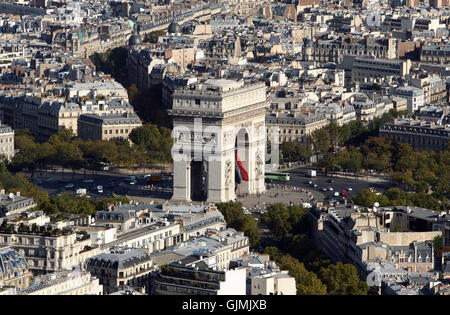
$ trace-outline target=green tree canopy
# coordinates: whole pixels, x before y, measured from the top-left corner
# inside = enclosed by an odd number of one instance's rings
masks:
[[[366,282],[360,280],[355,266],[348,264],[343,264],[339,262],[335,265],[331,265],[326,268],[322,268],[319,273],[319,279],[326,285],[327,289],[327,294],[334,295],[367,295],[370,289]]]

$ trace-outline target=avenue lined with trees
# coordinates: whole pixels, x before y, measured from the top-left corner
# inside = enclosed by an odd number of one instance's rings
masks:
[[[369,287],[365,282],[360,280],[355,267],[348,264],[332,264],[320,248],[316,245],[311,236],[309,210],[305,209],[298,205],[285,205],[278,202],[268,207],[267,211],[262,217],[261,221],[271,232],[271,242],[264,250],[277,264],[281,269],[286,270],[296,279],[297,295],[323,295],[327,294],[336,295],[342,294],[355,295],[366,295],[369,291]],[[258,225],[252,215],[243,214],[242,204],[238,202],[218,203],[218,209],[223,213],[228,226],[244,232],[245,235],[249,237],[250,245],[253,249],[260,244],[260,235],[258,231]]]

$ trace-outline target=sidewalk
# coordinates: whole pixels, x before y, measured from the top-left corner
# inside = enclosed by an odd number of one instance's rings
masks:
[[[266,185],[266,190],[263,194],[257,195],[248,195],[244,197],[238,197],[236,201],[242,202],[243,206],[250,210],[266,209],[270,205],[275,203],[294,204],[310,203],[314,200],[321,200],[324,198],[323,194],[317,191],[309,190],[304,188],[288,185],[276,184]]]

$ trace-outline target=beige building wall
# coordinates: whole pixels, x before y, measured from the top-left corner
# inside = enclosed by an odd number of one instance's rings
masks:
[[[182,70],[183,69],[189,64],[195,61],[195,48],[181,48],[179,49],[169,49],[165,51],[165,57],[168,58],[173,58],[176,63],[181,66]]]
[[[76,233],[66,235],[54,236],[45,236],[41,234],[10,233],[0,233],[0,246],[10,246],[23,255],[26,259],[30,270],[34,273],[52,272],[63,269],[83,263],[85,258],[98,253],[99,248],[91,247],[90,239],[79,241],[76,240]]]
[[[48,286],[43,286],[43,288],[30,292],[25,291],[25,295],[103,295],[103,286],[99,284],[99,279],[95,278],[92,278],[91,273],[83,271],[76,275],[72,276],[67,276],[67,275],[63,278],[56,281],[47,281]]]
[[[287,271],[284,271],[280,273],[275,273],[259,276],[253,277],[251,280],[251,295],[296,295],[296,285],[295,278],[289,276]]]
[[[442,231],[432,231],[428,232],[380,232],[379,237],[379,241],[383,243],[387,244],[391,246],[408,246],[414,242],[420,242],[429,240],[433,240],[434,237],[438,236],[442,236]]]
[[[4,155],[9,160],[10,160],[14,157],[15,153],[14,146],[14,131],[9,126],[1,125],[1,121],[0,123],[0,155]]]

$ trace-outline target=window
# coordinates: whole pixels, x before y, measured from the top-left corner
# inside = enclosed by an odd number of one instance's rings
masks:
[[[200,105],[200,101],[201,103],[200,99],[195,99],[195,103],[196,105]]]

